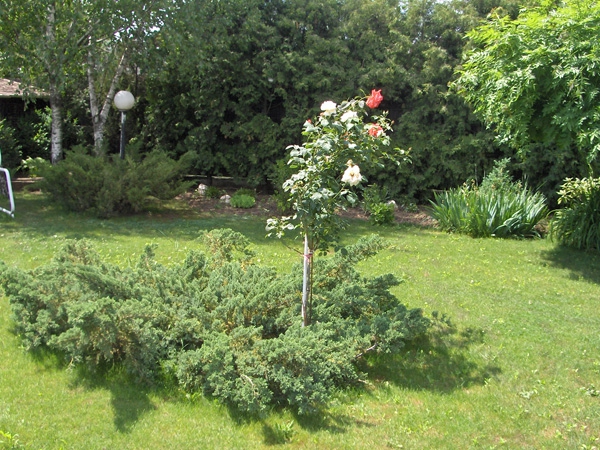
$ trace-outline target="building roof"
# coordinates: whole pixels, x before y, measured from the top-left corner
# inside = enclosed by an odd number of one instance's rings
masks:
[[[0,78],[0,98],[23,98],[23,90],[26,88],[21,89],[21,84],[17,82],[12,81],[8,79]],[[43,98],[48,96],[45,92],[38,90],[34,89],[30,89],[30,93],[34,96]]]

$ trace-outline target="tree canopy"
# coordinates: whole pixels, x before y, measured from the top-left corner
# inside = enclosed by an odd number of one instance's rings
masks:
[[[466,33],[473,46],[467,55],[454,86],[474,107],[476,113],[497,132],[500,140],[516,150],[525,158],[531,157],[534,150],[552,151],[559,160],[574,151],[580,162],[590,164],[595,161],[600,151],[600,106],[598,99],[600,84],[600,42],[597,37],[600,30],[600,3],[588,0],[567,0],[563,2],[544,2],[540,5],[522,10],[516,20],[500,13],[492,13],[487,23]]]
[[[174,5],[173,1],[162,5],[156,0],[150,7],[143,3],[130,0],[106,1],[90,1],[36,0],[25,2],[18,0],[0,0],[0,58],[3,76],[20,80],[24,84],[48,91],[52,111],[51,156],[52,162],[57,162],[62,156],[62,130],[64,118],[63,105],[66,97],[82,79],[87,79],[87,92],[90,102],[90,115],[97,147],[101,146],[105,121],[116,87],[125,68],[125,64],[134,46],[138,49],[150,31],[162,23],[166,5]]]

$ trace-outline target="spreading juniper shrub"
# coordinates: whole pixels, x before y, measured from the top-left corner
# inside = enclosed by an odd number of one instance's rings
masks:
[[[335,390],[356,384],[362,375],[357,368],[357,361],[369,352],[396,352],[407,342],[425,334],[430,323],[420,309],[406,309],[390,291],[400,281],[390,274],[368,279],[354,269],[358,262],[377,253],[384,246],[378,237],[365,238],[337,252],[332,258],[319,258],[314,268],[313,322],[311,326],[301,327],[300,304],[302,274],[299,266],[286,275],[254,263],[245,237],[231,230],[214,230],[204,236],[208,253],[194,250],[179,264],[165,266],[155,261],[153,247],[146,248],[136,266],[123,268],[103,262],[86,241],[69,241],[49,264],[28,272],[0,264],[0,283],[10,301],[16,329],[28,348],[46,347],[59,352],[74,363],[86,364],[95,371],[109,364],[120,364],[139,379],[148,382],[173,379],[187,392],[203,392],[241,410],[254,413],[273,405],[286,405],[300,413],[310,413],[325,405]]]

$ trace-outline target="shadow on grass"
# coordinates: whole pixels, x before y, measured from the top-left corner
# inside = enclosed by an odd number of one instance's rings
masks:
[[[330,434],[344,434],[349,428],[371,427],[375,427],[376,423],[370,423],[345,414],[335,413],[324,410],[320,412],[306,415],[293,414],[295,420],[285,421],[280,421],[272,425],[263,420],[261,421],[262,427],[263,440],[264,444],[268,446],[283,445],[289,443],[292,439],[295,433],[294,424],[298,424],[299,427],[310,432],[326,431]]]
[[[337,412],[332,412],[328,405],[322,405],[317,411],[306,414],[298,414],[298,412],[283,405],[274,405],[266,412],[253,414],[243,411],[232,405],[223,405],[226,409],[231,420],[239,426],[258,423],[262,426],[263,443],[267,446],[285,445],[291,441],[295,433],[295,425],[309,432],[315,432],[324,431],[330,434],[341,434],[346,433],[348,429],[356,428],[375,427],[376,423],[365,421],[351,415]],[[365,392],[359,386],[342,391],[351,396]],[[294,420],[284,420],[287,411],[292,416]]]
[[[14,218],[1,219],[2,226],[6,225],[9,231],[16,230],[44,237],[53,236],[57,234],[69,239],[101,238],[109,242],[119,236],[134,236],[150,238],[159,236],[187,240],[197,239],[200,230],[210,230],[216,228],[230,228],[243,234],[254,242],[265,242],[265,228],[267,216],[239,215],[228,213],[199,213],[182,204],[173,205],[166,203],[148,212],[105,219],[98,218],[89,213],[76,213],[65,210],[50,201],[45,195],[38,193],[18,193],[17,198],[17,213]],[[365,220],[348,219],[348,230],[342,232],[342,240],[349,238],[354,240],[357,235],[375,232],[385,238],[394,236],[400,231],[424,232],[431,231],[429,227],[403,223],[388,227],[374,227]],[[271,238],[270,242],[277,241]]]
[[[501,373],[501,368],[492,364],[482,366],[470,359],[466,351],[471,345],[484,343],[484,330],[469,328],[460,330],[450,324],[437,321],[432,330],[426,337],[407,345],[406,351],[398,355],[373,355],[367,360],[369,377],[376,382],[386,381],[405,388],[415,390],[427,390],[442,393],[447,393],[474,385],[483,385],[488,380]]]
[[[113,422],[116,430],[122,433],[129,433],[138,420],[146,413],[157,408],[148,397],[153,390],[146,385],[136,382],[129,377],[124,369],[115,367],[97,372],[90,371],[85,365],[71,366],[65,356],[60,352],[41,346],[27,352],[35,362],[39,370],[54,372],[59,371],[68,371],[73,370],[74,376],[69,388],[73,389],[82,388],[88,390],[103,390],[111,392],[111,405],[114,416]]]
[[[425,390],[445,394],[476,385],[483,385],[491,378],[497,377],[502,371],[499,366],[492,364],[481,365],[470,358],[468,350],[471,346],[483,344],[485,339],[485,331],[477,328],[456,328],[447,321],[435,320],[435,324],[427,337],[410,344],[401,355],[369,355],[358,369],[368,373],[369,379],[381,389],[385,389],[383,382],[413,390]],[[378,426],[375,422],[360,419],[353,415],[333,411],[326,407],[318,412],[307,415],[300,415],[292,413],[295,421],[271,424],[257,418],[248,420],[259,420],[262,424],[263,439],[265,444],[269,446],[286,444],[292,439],[294,422],[303,429],[313,433],[323,431],[332,434],[342,434],[353,428],[368,428]],[[352,403],[353,398],[370,392],[360,386],[342,391],[342,402]],[[239,422],[243,421],[238,414],[231,410],[229,415]]]
[[[113,422],[116,430],[121,433],[129,433],[140,418],[145,414],[156,409],[149,397],[151,390],[149,387],[131,380],[122,368],[109,370],[107,373],[91,373],[84,368],[77,368],[77,376],[72,386],[92,390],[100,389],[109,391],[111,394],[111,405],[114,416]]]
[[[550,250],[542,252],[542,258],[548,262],[553,267],[570,271],[569,278],[576,280],[583,279],[600,285],[600,255],[596,252],[578,250],[562,246],[557,246]]]

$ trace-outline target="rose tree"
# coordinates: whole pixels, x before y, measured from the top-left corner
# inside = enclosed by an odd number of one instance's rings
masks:
[[[303,325],[310,324],[310,309],[312,258],[315,250],[327,250],[344,224],[336,213],[338,209],[357,204],[358,198],[352,188],[364,180],[360,172],[359,163],[378,164],[383,157],[399,163],[399,159],[406,157],[404,151],[397,149],[394,156],[382,151],[382,147],[389,146],[391,125],[385,113],[370,116],[370,122],[364,123],[372,109],[377,108],[383,99],[380,90],[373,90],[367,98],[357,98],[337,104],[332,101],[325,101],[321,106],[321,113],[314,121],[308,120],[303,124],[303,135],[306,141],[301,145],[289,145],[290,155],[288,165],[297,170],[283,185],[283,189],[290,194],[290,202],[295,215],[276,219],[269,219],[267,223],[268,234],[282,237],[286,231],[296,231],[304,237],[304,276],[302,302],[302,313]]]

